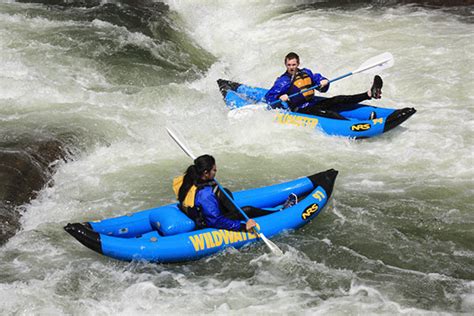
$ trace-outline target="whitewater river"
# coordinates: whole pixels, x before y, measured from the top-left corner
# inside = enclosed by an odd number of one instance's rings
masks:
[[[170,1],[164,4],[145,1],[90,1],[89,5],[58,6],[2,0],[0,4],[0,136],[3,143],[34,142],[41,137],[59,140],[67,149],[67,160],[56,162],[56,172],[34,200],[22,207],[21,229],[0,247],[0,315],[58,314],[95,315],[172,314],[251,314],[392,315],[470,314],[474,309],[474,205],[473,132],[474,50],[473,7],[437,9],[392,3],[375,5],[363,1],[353,6],[273,1]],[[195,153],[210,153],[217,158],[219,180],[233,191],[268,185],[334,168],[339,171],[333,198],[321,214],[303,229],[275,237],[273,241],[285,252],[283,257],[272,257],[263,243],[189,263],[168,265],[113,260],[85,248],[63,230],[64,224],[105,218],[173,202],[171,179],[183,172],[191,162],[164,132],[167,125],[176,129]],[[384,83],[382,100],[372,100],[369,104],[398,108],[415,107],[418,112],[401,126],[377,138],[359,141],[327,136],[304,128],[275,124],[269,111],[228,112],[215,82],[219,77],[268,88],[283,70],[283,57],[290,51],[298,52],[303,65],[333,78],[357,68],[364,60],[387,51],[394,55],[395,65],[381,73]],[[372,75],[361,74],[333,83],[328,95],[359,93],[371,87]]]

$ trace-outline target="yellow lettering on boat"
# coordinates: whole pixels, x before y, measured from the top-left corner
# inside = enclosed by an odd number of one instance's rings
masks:
[[[213,231],[212,234],[214,241],[216,247],[221,246],[223,242],[223,237],[221,231]]]
[[[234,242],[241,241],[242,241],[242,233],[240,232],[234,232],[235,236],[234,234]]]
[[[204,242],[203,235],[201,234],[197,234],[199,235],[189,236],[189,237],[194,247],[195,251],[203,250],[204,248]]]
[[[305,127],[314,128],[318,124],[318,120],[319,119],[302,116],[285,113],[277,113],[275,117],[275,121],[281,124],[294,125],[300,127]]]
[[[374,125],[379,124],[383,124],[383,118],[376,118],[378,119],[373,119],[372,121]]]
[[[325,197],[324,193],[318,190],[318,191],[315,192],[312,196],[316,199],[320,201],[322,201],[323,197],[324,199]]]
[[[215,245],[210,232],[204,234],[204,238],[206,242],[206,247],[207,249],[215,247]]]
[[[367,123],[363,124],[355,124],[351,126],[351,130],[354,131],[363,131],[367,130],[371,128],[371,125]]]
[[[233,243],[234,241],[234,236],[233,231],[224,230],[220,230],[220,231],[222,234],[223,240],[225,244]]]
[[[252,239],[256,239],[257,237],[257,235],[256,234],[252,232],[248,232],[247,235],[249,240]]]
[[[222,246],[223,244],[227,245],[248,240],[256,239],[258,235],[252,232],[241,232],[225,230],[220,230],[216,231],[208,232],[190,236],[189,237],[196,252],[203,250]]]
[[[302,219],[305,220],[311,216],[313,214],[319,209],[319,206],[316,204],[312,204],[305,209],[302,214]]]

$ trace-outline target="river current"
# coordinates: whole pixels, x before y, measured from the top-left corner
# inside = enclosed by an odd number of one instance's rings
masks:
[[[214,314],[409,315],[468,314],[474,310],[474,199],[473,126],[474,57],[473,6],[449,7],[421,6],[390,1],[323,2],[285,1],[173,1],[164,2],[138,1],[54,1],[30,2],[0,1],[0,140],[4,152],[14,144],[28,144],[44,138],[57,140],[66,147],[65,158],[54,162],[54,173],[34,199],[16,209],[21,214],[19,231],[0,247],[0,315],[53,315]],[[279,183],[332,168],[339,170],[332,200],[320,215],[302,229],[272,238],[285,254],[281,257],[271,256],[263,243],[188,263],[167,265],[113,260],[85,248],[63,230],[64,224],[105,218],[174,202],[171,179],[185,171],[190,161],[165,133],[165,126],[176,129],[195,153],[209,153],[216,156],[219,180],[233,191]],[[384,80],[383,98],[367,103],[391,108],[416,107],[417,113],[402,125],[379,137],[359,141],[329,136],[303,128],[275,124],[269,111],[229,111],[224,105],[215,80],[222,78],[268,88],[284,70],[283,58],[290,50],[300,54],[302,65],[333,78],[357,68],[364,61],[383,52],[392,52],[396,65],[380,74]],[[359,74],[334,83],[327,95],[360,93],[371,87],[372,75]]]

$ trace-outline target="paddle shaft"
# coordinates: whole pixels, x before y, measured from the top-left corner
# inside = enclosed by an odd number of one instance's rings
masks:
[[[308,91],[316,89],[320,87],[320,85],[316,85],[300,91],[296,93],[289,95],[288,98],[291,99],[291,98],[304,93]],[[331,83],[337,81],[355,74],[354,72],[350,72],[328,81]],[[283,101],[281,100],[277,100],[269,104],[272,106],[281,102]]]
[[[381,55],[382,59],[369,65],[365,65],[365,63],[356,70],[345,74],[330,80],[329,79],[329,83],[331,83],[342,79],[358,73],[364,72],[383,65],[386,64],[387,67],[391,67],[392,64],[389,64],[393,61],[393,57],[389,54],[386,53]],[[303,93],[316,89],[320,87],[320,85],[315,85],[288,96],[289,99]],[[272,106],[282,102],[282,100],[276,100],[268,105]],[[373,58],[380,57],[377,56]]]
[[[168,133],[172,138],[178,145],[188,156],[194,160],[196,159],[196,156],[182,143],[172,131],[167,128],[166,128]],[[245,212],[240,208],[216,179],[214,177],[214,180],[221,191],[231,202],[235,207],[248,222],[249,218]]]
[[[279,256],[284,255],[280,248],[266,237],[260,230],[257,225],[252,228],[252,229],[256,235],[260,237],[264,242],[268,248],[272,251],[272,253]],[[170,129],[166,128],[167,131],[170,136],[187,155],[194,160],[196,159],[196,156],[192,154],[192,153],[177,137]],[[217,181],[218,180],[214,179],[219,188],[237,209],[248,222],[249,218],[247,215],[235,202],[230,196]]]

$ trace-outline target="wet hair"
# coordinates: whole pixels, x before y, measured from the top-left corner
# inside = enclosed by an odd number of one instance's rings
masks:
[[[300,61],[299,57],[296,53],[292,52],[291,52],[289,53],[285,56],[285,58],[284,62],[286,66],[286,63],[287,61],[292,59],[296,59],[299,64]]]
[[[208,154],[197,157],[194,161],[194,164],[189,166],[187,169],[183,179],[183,183],[180,188],[178,194],[178,199],[181,204],[183,202],[190,188],[194,185],[198,184],[198,183],[205,172],[211,170],[215,164],[215,158]]]

